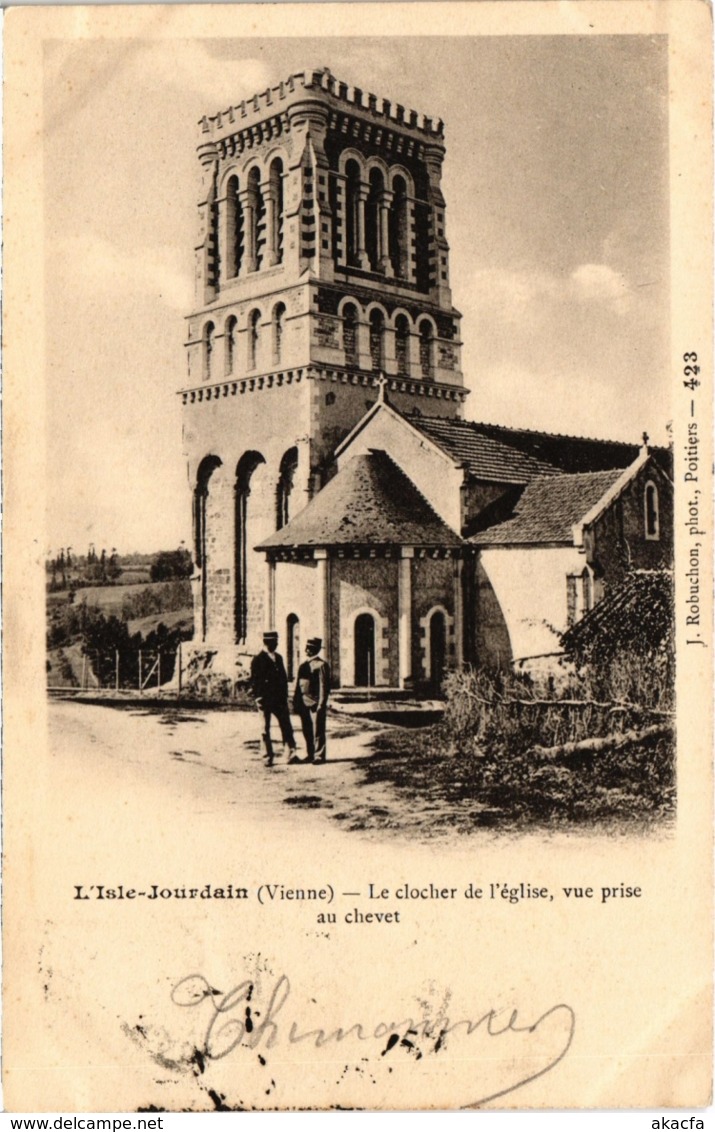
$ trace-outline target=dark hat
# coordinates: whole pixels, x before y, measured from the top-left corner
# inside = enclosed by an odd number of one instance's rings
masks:
[[[279,636],[278,631],[268,631],[263,634],[263,641],[266,642],[273,641],[277,641]]]
[[[306,643],[306,647],[314,649],[318,652],[322,647],[323,642],[321,638],[314,637],[309,639]]]

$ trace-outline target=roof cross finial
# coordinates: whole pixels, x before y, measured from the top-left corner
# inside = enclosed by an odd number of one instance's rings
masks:
[[[387,403],[387,392],[388,380],[384,373],[381,371],[375,382],[378,388],[378,397],[377,402],[378,404]]]
[[[645,430],[642,435],[643,446],[646,451],[649,451],[648,443],[649,439],[648,433]]]

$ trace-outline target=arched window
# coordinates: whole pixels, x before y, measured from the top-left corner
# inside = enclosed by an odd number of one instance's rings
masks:
[[[213,322],[209,322],[204,326],[203,343],[203,376],[204,380],[210,380],[212,376],[212,357],[215,346],[215,327]]]
[[[237,318],[231,315],[226,322],[225,327],[225,370],[226,374],[233,374],[236,356],[237,324]]]
[[[410,339],[409,322],[406,316],[401,314],[396,317],[395,324],[395,349],[397,372],[399,376],[408,376],[410,371],[409,360],[409,353]]]
[[[346,178],[346,253],[347,263],[352,266],[359,266],[359,232],[360,226],[359,219],[361,179],[360,167],[357,161],[349,160],[345,166]]]
[[[579,611],[578,575],[570,573],[567,577],[567,624],[570,628],[576,621],[580,612]]]
[[[298,463],[298,447],[293,447],[284,454],[281,461],[276,496],[276,529],[280,529],[288,523],[290,516],[290,498],[293,487],[295,473]]]
[[[359,363],[357,335],[358,317],[358,313],[356,307],[352,304],[346,304],[343,309],[343,347],[346,366],[357,367]]]
[[[213,454],[204,458],[198,468],[194,498],[193,530],[194,538],[194,560],[196,567],[201,570],[201,636],[205,640],[207,629],[207,572],[206,568],[207,552],[207,505],[209,493],[209,486],[212,475],[221,464],[221,459]]]
[[[646,540],[658,540],[660,536],[659,511],[659,501],[657,487],[652,481],[648,481],[645,486],[644,499],[645,533]]]
[[[403,177],[395,176],[393,183],[393,200],[390,212],[390,253],[395,275],[399,278],[406,278],[408,274],[409,252],[407,186]]]
[[[271,162],[269,178],[272,205],[272,214],[271,218],[272,228],[269,239],[273,262],[277,264],[283,262],[283,165],[280,158],[276,158]]]
[[[218,235],[219,221],[218,212],[217,185],[214,179],[207,198],[206,207],[206,222],[207,226],[206,239],[206,272],[205,281],[208,287],[216,288],[219,284],[219,264]]]
[[[280,364],[282,356],[282,349],[286,308],[284,303],[278,303],[274,309],[273,316],[273,362],[276,366]]]
[[[567,575],[567,623],[570,627],[593,608],[596,602],[595,582],[592,570],[587,565],[581,572]]]
[[[248,369],[252,370],[256,368],[259,348],[261,312],[256,309],[251,312],[249,317],[248,336]]]
[[[593,609],[594,603],[594,591],[593,578],[591,572],[588,567],[585,567],[582,573],[582,598],[583,614]]]
[[[372,362],[372,368],[373,372],[378,372],[384,370],[384,317],[382,313],[379,309],[373,309],[370,315],[370,351]]]
[[[431,323],[425,319],[419,323],[420,351],[420,362],[421,376],[425,379],[432,379],[434,376],[434,346],[433,329]]]
[[[249,502],[251,480],[257,467],[266,461],[260,452],[248,451],[241,458],[236,466],[235,499],[235,631],[237,642],[245,641],[248,631],[248,569],[249,547],[253,545],[250,541],[248,530],[249,524]]]
[[[384,179],[380,169],[373,168],[370,173],[368,198],[366,203],[365,226],[365,244],[371,270],[375,272],[379,271],[382,252],[381,228],[380,215],[384,191]]]
[[[246,203],[247,216],[246,249],[247,267],[249,271],[255,271],[260,268],[265,240],[265,207],[260,185],[260,173],[258,168],[254,166],[248,176]]]
[[[239,182],[237,176],[231,176],[227,182],[225,207],[226,211],[226,229],[225,244],[227,261],[224,268],[226,278],[234,278],[239,274],[242,257],[242,241],[243,237],[242,224],[242,211],[239,199]]]

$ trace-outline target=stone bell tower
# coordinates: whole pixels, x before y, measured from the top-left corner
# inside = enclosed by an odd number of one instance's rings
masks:
[[[195,640],[233,657],[256,649],[270,617],[263,558],[253,548],[303,508],[330,475],[332,451],[376,399],[376,379],[384,372],[391,403],[404,413],[460,417],[466,393],[460,366],[459,313],[452,307],[444,199],[439,185],[445,151],[443,124],[336,80],[328,69],[304,72],[199,122],[200,201],[195,274],[196,306],[187,323],[188,380],[181,392],[184,409],[183,437],[193,501]]]

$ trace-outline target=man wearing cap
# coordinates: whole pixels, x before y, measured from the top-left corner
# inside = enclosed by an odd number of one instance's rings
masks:
[[[277,651],[278,633],[271,631],[263,634],[264,649],[253,658],[251,666],[251,687],[258,706],[263,715],[264,723],[264,732],[262,737],[265,745],[268,766],[273,766],[274,754],[271,738],[271,716],[275,715],[280,727],[283,741],[291,756],[295,755],[296,745],[288,708],[288,682],[283,659]]]
[[[307,659],[299,666],[293,703],[294,710],[300,715],[307,751],[307,761],[319,763],[326,761],[326,720],[330,681],[330,671],[327,662],[320,655],[323,641],[319,638],[311,638],[306,645]],[[294,758],[290,761],[301,761]]]

